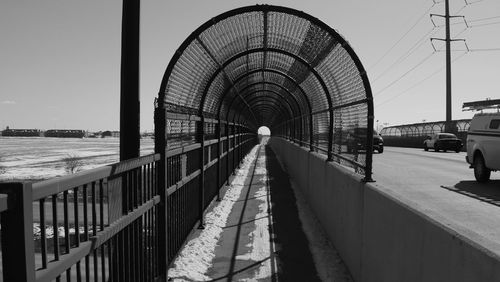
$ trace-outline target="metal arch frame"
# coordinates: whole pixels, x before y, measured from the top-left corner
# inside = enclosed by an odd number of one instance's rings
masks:
[[[289,56],[301,63],[308,69],[311,74],[313,74],[317,81],[319,82],[327,101],[328,105],[328,109],[325,109],[329,111],[329,124],[328,141],[329,147],[328,145],[327,161],[332,161],[333,157],[332,153],[331,146],[333,139],[333,128],[334,118],[333,111],[334,113],[332,98],[328,89],[324,81],[317,71],[304,59],[297,55],[286,51],[275,48],[266,48],[266,52],[274,52]],[[254,53],[262,52],[264,48],[254,48],[242,52],[232,57],[228,60],[238,59],[239,57]],[[371,139],[371,143],[367,145],[373,146],[373,140]],[[222,97],[223,99],[226,97]]]
[[[246,92],[245,99],[254,99],[254,97],[250,98],[249,97],[257,93],[271,93],[276,95],[280,97],[281,98],[283,98],[288,106],[289,110],[291,114],[291,117],[296,117],[295,112],[289,101],[285,99],[283,95],[276,91],[267,89],[265,90],[257,90],[247,93]],[[271,96],[263,96],[262,98],[273,97]],[[233,99],[231,104],[237,100],[235,99]],[[250,100],[246,101],[250,104]],[[235,104],[235,109],[237,104],[238,105],[240,104],[238,104],[239,103]],[[299,116],[300,114],[300,108],[299,110]],[[232,108],[232,104],[231,107],[229,108]]]
[[[304,59],[297,55],[287,51],[275,48],[266,48],[266,52],[273,52],[282,54],[290,57],[294,59],[304,65],[316,79],[320,84],[326,99],[328,103],[329,108],[332,108],[333,106],[328,88],[322,78],[316,70]],[[227,60],[224,64],[229,63],[243,56],[255,53],[263,52],[264,48],[253,48],[255,49],[250,49],[239,53]],[[214,74],[215,75],[219,74],[216,71]]]
[[[268,92],[276,95],[283,99],[287,104],[290,109],[290,113],[291,113],[290,119],[302,118],[302,112],[298,103],[295,99],[293,100],[297,103],[298,109],[298,115],[294,114],[295,112],[289,101],[280,93],[276,91],[267,89],[262,89],[264,90],[256,90],[249,93],[244,93],[245,99],[248,99],[248,103],[250,104],[250,102],[249,97],[254,94],[256,93],[265,92],[263,93]],[[238,96],[235,96],[231,101],[231,102],[228,108],[229,112],[233,106],[233,104]],[[299,134],[301,138],[302,136],[302,124],[300,124],[299,130]],[[263,97],[255,97],[258,98],[263,98],[272,97],[270,96],[267,96]],[[247,85],[244,89],[249,88],[250,85]],[[254,85],[257,85],[262,83],[254,83]],[[250,99],[254,100],[254,98],[250,98]],[[278,98],[277,101],[281,101]],[[294,123],[294,127],[295,129],[295,125]],[[235,108],[237,104],[236,103]],[[263,82],[266,83],[268,82]]]
[[[277,109],[281,111],[282,109],[286,109],[281,104],[277,103],[273,103],[268,105],[272,105],[274,109]],[[255,97],[251,99],[252,102],[259,98],[262,100],[265,98],[265,100],[271,99],[276,97],[270,96],[266,96],[268,97]],[[288,112],[288,111],[285,110],[285,113],[288,113],[288,118],[289,117],[292,118],[293,116],[293,111]],[[236,118],[236,114],[234,114],[232,120],[234,121]],[[243,112],[242,111],[240,115],[237,116],[243,116]],[[278,100],[279,99],[274,99],[274,101]],[[279,107],[274,107],[275,105]],[[287,115],[283,115],[286,117]],[[228,119],[230,118],[228,115]]]
[[[214,74],[213,78],[208,82],[204,90],[204,92],[201,99],[202,99],[199,104],[198,113],[199,117],[203,115],[203,106],[205,102],[206,97],[208,93],[208,90],[213,81],[217,76],[220,72],[222,72],[226,80],[232,85],[234,85],[234,83],[230,78],[225,69],[226,66],[221,65],[217,60],[215,56],[211,53],[209,49],[203,41],[198,36],[193,40],[196,40],[200,44],[217,66],[218,67]],[[238,95],[240,95],[239,90],[233,87]],[[251,108],[250,110],[254,118],[255,119],[256,119],[255,115],[252,110]],[[247,106],[249,107],[248,103]]]
[[[309,112],[312,113],[312,109],[310,101],[306,94],[304,90],[293,78],[286,74],[278,70],[270,69],[257,69],[246,73],[242,75],[235,80],[235,85],[241,80],[247,76],[256,73],[260,72],[265,73],[263,72],[268,72],[280,75],[292,83],[296,87],[299,89],[306,102]],[[298,103],[297,96],[293,95],[291,91],[285,87],[275,82],[271,81],[263,81],[259,82],[250,83],[240,90],[244,91],[247,87],[259,84],[269,84],[274,85],[280,88],[289,93],[292,98]]]
[[[177,62],[182,55],[185,49],[191,44],[193,40],[206,30],[217,23],[225,19],[241,14],[253,12],[262,12],[264,15],[264,25],[267,26],[267,14],[270,12],[279,12],[298,17],[304,19],[317,26],[328,33],[337,41],[350,56],[357,68],[362,79],[367,100],[366,104],[368,109],[367,124],[367,128],[373,128],[374,118],[373,98],[370,86],[366,72],[357,55],[347,42],[334,30],[323,22],[316,18],[303,12],[285,7],[264,5],[257,5],[238,8],[221,14],[206,22],[196,29],[181,45],[171,60],[163,76],[158,97],[158,108],[165,109],[165,90],[171,74]],[[372,181],[371,175],[372,171],[372,153],[368,149],[366,157],[365,181]],[[329,160],[331,157],[331,149],[333,132],[330,129],[329,144]],[[373,146],[373,139],[367,134],[367,146]],[[333,127],[333,109],[330,115],[330,127]],[[331,98],[328,91],[326,91],[328,97],[329,101]],[[268,51],[267,46],[264,46],[264,52]],[[330,109],[332,108],[330,101]],[[321,79],[319,81],[324,83]]]
[[[270,89],[256,89],[258,90],[253,90],[249,92],[244,92],[244,94],[245,98],[255,93],[260,92],[269,92],[275,94],[279,96],[286,101],[286,102],[295,114],[295,111],[293,111],[294,107],[293,108],[286,96],[277,91]],[[296,99],[293,99],[293,100],[297,106],[297,110],[300,117],[302,115],[302,111],[300,107],[300,105]],[[236,95],[231,101],[229,105],[229,108],[231,108],[233,103],[236,99]],[[272,83],[262,82],[264,83],[255,83],[252,85],[270,84]],[[248,88],[250,87],[245,87],[245,91]]]
[[[262,97],[254,96],[256,97],[249,98],[249,105],[251,101],[252,103],[252,105],[260,105],[260,102],[272,102],[274,101],[275,102],[271,104],[269,105],[277,106],[275,108],[286,111],[288,114],[290,118],[294,118],[293,111],[288,109],[281,103],[275,103],[278,102],[279,102],[279,98],[274,96],[268,96]]]
[[[315,77],[320,84],[322,88],[329,106],[329,108],[332,108],[332,104],[331,97],[329,91],[321,77],[313,67],[306,61],[299,56],[289,52],[275,48],[254,48],[239,53],[233,56],[220,65],[222,67],[218,69],[213,73],[211,78],[209,79],[203,92],[200,104],[201,110],[203,108],[209,88],[213,81],[224,68],[235,60],[248,54],[263,52],[263,51],[280,53],[291,57],[303,64]],[[221,102],[218,110],[218,114],[220,117],[220,110],[222,102],[225,98],[230,89],[234,89],[236,84],[236,79],[230,88],[229,87],[219,99]],[[287,74],[287,78],[291,78],[297,84],[298,84],[293,78],[288,75]],[[276,70],[275,74],[276,73],[282,74],[280,71]],[[272,69],[263,69],[258,69],[259,71]],[[302,87],[301,92],[305,93]]]
[[[268,72],[277,74],[282,76],[289,81],[296,87],[298,88],[305,99],[309,113],[310,118],[312,121],[312,108],[310,103],[309,98],[305,93],[304,89],[290,76],[278,70],[270,69],[256,69],[246,73],[245,73],[236,79],[234,85],[237,85],[238,82],[243,79],[247,76],[259,72]],[[268,81],[261,82],[257,82],[249,84],[242,89],[245,89],[251,85],[255,85],[265,83],[276,85],[288,92],[295,100],[297,99],[295,95],[291,94],[289,90],[282,86],[276,83]],[[218,109],[219,115],[220,117],[221,110],[225,96],[229,93],[232,88],[227,88],[223,94],[221,99],[219,99],[220,103]],[[311,133],[313,129],[311,123],[310,130],[310,135],[309,133],[310,138],[309,142],[311,152],[313,149],[313,134]]]
[[[247,85],[241,90],[244,96],[247,90],[247,89],[252,88],[255,86],[264,85],[269,85],[274,86],[287,93],[287,95],[284,95],[279,92],[281,91],[277,91],[273,89],[263,89],[259,91],[264,91],[266,90],[271,91],[277,93],[284,99],[289,103],[291,102],[288,100],[292,100],[294,102],[293,104],[297,107],[293,107],[299,112],[300,115],[302,112],[302,108],[299,102],[296,97],[291,94],[286,88],[274,82],[266,81],[262,81],[264,82],[255,82]],[[234,100],[234,96],[231,101]]]
[[[244,112],[248,110],[246,107],[243,112],[239,115],[238,114],[239,119],[241,119],[243,115]],[[279,117],[283,118],[282,119],[286,117],[282,115],[282,113],[281,111]],[[269,109],[268,107],[267,109]]]
[[[235,79],[235,85],[241,80],[247,76],[259,72],[263,72],[261,73],[267,72],[276,74],[280,75],[286,79],[293,84],[296,88],[300,90],[300,92],[305,100],[309,111],[309,149],[311,152],[314,151],[313,142],[313,126],[312,121],[314,112],[312,111],[312,107],[309,98],[304,90],[301,85],[296,82],[292,77],[285,73],[279,70],[263,68],[264,69],[256,69],[243,74],[239,77]],[[253,85],[265,83],[275,85],[281,88],[285,91],[289,93],[296,101],[297,97],[293,95],[291,91],[283,86],[278,84],[274,82],[266,81],[262,82],[257,82],[246,85],[242,90],[246,89],[248,87]],[[222,102],[225,99],[221,99],[219,106],[222,107]],[[226,92],[223,95],[224,98],[226,96]],[[230,90],[228,87],[227,93]],[[302,118],[305,115],[301,115]],[[220,107],[218,111],[220,112]]]
[[[263,102],[257,102],[257,103],[253,105],[257,107],[261,110],[266,108],[270,110],[275,112],[278,111],[283,118],[289,118],[289,117],[286,112],[278,107],[274,106],[271,104]],[[261,114],[260,118],[262,119],[263,117]],[[236,118],[235,116],[234,118]]]
[[[333,110],[334,112],[333,104],[331,100],[331,96],[328,89],[326,85],[317,71],[306,61],[299,56],[289,52],[274,48],[266,48],[265,51],[268,52],[270,51],[286,55],[291,57],[303,64],[314,76],[319,83],[325,95],[328,105],[329,117],[328,148],[327,161],[332,161],[333,159],[331,145],[333,141],[333,127],[334,119]],[[250,49],[235,55],[230,58],[223,63],[222,68],[223,68],[233,61],[237,59],[246,55],[263,51],[263,48],[253,48],[255,49]],[[220,98],[219,97],[220,102],[218,110],[218,114],[219,120],[221,117],[221,109],[226,96],[229,91],[234,88],[235,84],[232,84],[232,87],[228,88]],[[217,71],[216,70],[207,84],[208,87],[211,83],[213,81],[220,71]],[[310,144],[310,150],[313,151],[313,142],[311,139]],[[202,98],[203,104],[206,99],[205,94]],[[302,87],[300,87],[302,93],[306,93],[305,92]],[[297,81],[291,79],[294,83],[298,85]],[[370,144],[373,144],[373,140],[370,138]],[[310,125],[310,131],[312,131],[312,124]],[[310,134],[310,138],[313,138],[313,134]],[[312,123],[313,118],[311,117],[310,119]],[[371,168],[370,170],[370,178],[371,176]],[[279,70],[277,73],[281,73]],[[368,100],[369,103],[372,100]],[[366,153],[370,155],[370,152]]]
[[[427,134],[426,128],[427,129],[428,129],[429,134],[432,134],[433,130],[432,126],[429,124],[423,124],[422,131],[422,133],[426,133]]]
[[[442,131],[446,124],[446,121],[438,121],[434,122],[418,123],[410,124],[406,124],[387,127],[383,128],[381,132],[388,136],[399,136],[393,134],[393,131],[397,130],[400,132],[407,131],[413,128],[417,128],[417,129],[421,128],[423,130],[417,130],[418,134],[422,135],[425,130],[428,129],[430,130],[431,134],[442,132]],[[466,132],[466,128],[470,123],[470,119],[462,119],[458,120],[453,120],[457,125],[459,132]]]

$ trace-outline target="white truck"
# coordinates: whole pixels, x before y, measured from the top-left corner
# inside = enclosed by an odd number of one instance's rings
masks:
[[[474,170],[475,179],[479,182],[487,182],[490,178],[491,171],[500,170],[500,112],[495,113],[477,113],[471,121],[467,136],[467,153],[466,160]],[[486,100],[492,105],[494,101],[498,101],[498,105],[500,108],[500,100]]]

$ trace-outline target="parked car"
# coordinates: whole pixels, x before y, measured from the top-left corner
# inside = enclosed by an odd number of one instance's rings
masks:
[[[463,146],[463,144],[461,140],[457,138],[455,134],[449,133],[437,133],[427,137],[423,144],[425,152],[430,149],[434,149],[437,153],[442,149],[445,153],[448,149],[456,152],[460,152]]]
[[[479,182],[485,182],[489,180],[491,172],[492,171],[500,170],[500,113],[478,113],[472,118],[467,136],[467,153],[466,160],[474,170],[475,179]]]
[[[348,132],[347,139],[347,152],[350,153],[361,150],[365,150],[366,144],[366,136],[367,132],[366,128],[356,128]],[[383,153],[384,149],[384,143],[383,139],[376,130],[373,130],[373,150],[380,152],[378,153]]]

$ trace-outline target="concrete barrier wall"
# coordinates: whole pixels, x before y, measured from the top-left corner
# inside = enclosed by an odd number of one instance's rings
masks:
[[[356,281],[500,281],[500,256],[483,248],[479,242],[475,242],[461,235],[442,219],[428,216],[418,206],[404,199],[395,198],[383,189],[374,185],[361,182],[361,177],[350,170],[333,163],[327,163],[325,156],[310,152],[305,148],[288,142],[280,138],[271,138],[269,145],[282,161],[292,180],[303,193],[325,231],[345,262]]]

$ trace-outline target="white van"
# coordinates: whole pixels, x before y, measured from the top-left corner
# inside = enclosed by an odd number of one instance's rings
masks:
[[[479,182],[485,182],[489,180],[491,172],[492,171],[500,170],[500,112],[495,113],[479,113],[475,115],[471,121],[467,137],[467,153],[466,160],[474,170],[475,179]]]

